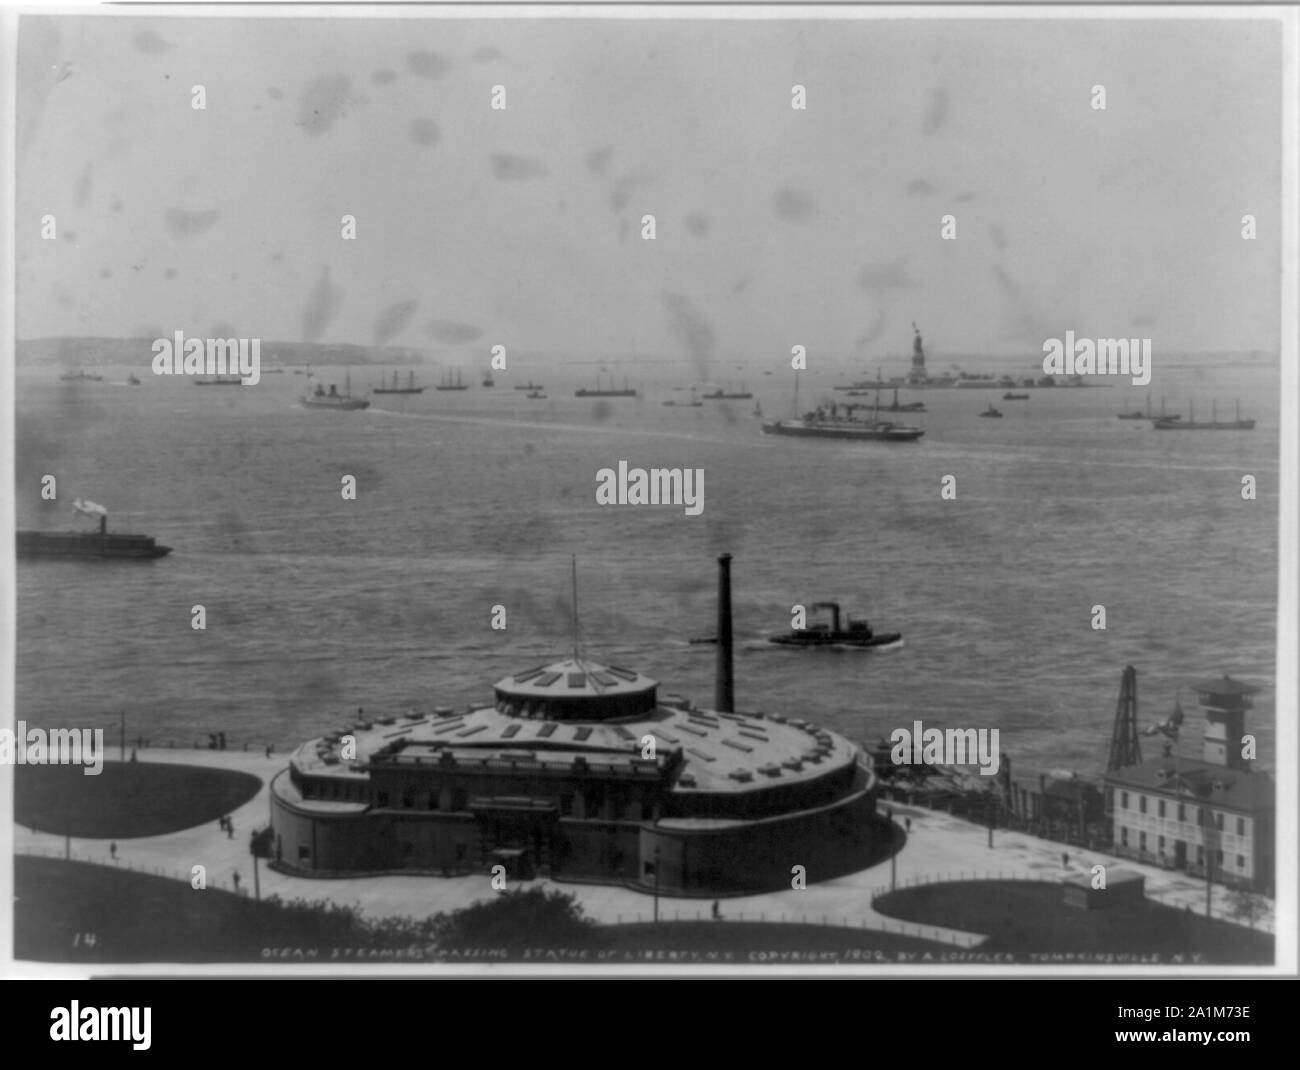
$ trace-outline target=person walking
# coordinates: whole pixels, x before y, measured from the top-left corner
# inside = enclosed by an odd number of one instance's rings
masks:
[[[114,840],[113,842],[110,843],[110,856],[112,860],[116,861],[117,855],[117,846]]]

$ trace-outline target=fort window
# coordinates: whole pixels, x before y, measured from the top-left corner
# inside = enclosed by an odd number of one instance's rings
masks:
[[[1216,865],[1221,866],[1223,865],[1224,857],[1223,851],[1221,849],[1216,851]]]
[[[1140,850],[1145,851],[1147,842],[1146,839],[1146,835],[1145,831],[1139,832],[1139,846]]]
[[[456,861],[462,861],[466,858],[467,852],[467,845],[463,843],[458,843],[456,846]]]
[[[437,788],[435,788],[429,792],[428,797],[427,808],[430,810],[438,810],[439,806],[439,792]]]
[[[455,811],[463,811],[467,805],[467,790],[460,788],[453,790],[452,809]]]
[[[1224,828],[1224,816],[1222,812],[1215,813],[1215,822],[1217,830],[1222,831]]]
[[[1244,856],[1240,855],[1236,855],[1236,867],[1240,870],[1245,868],[1245,861]]]
[[[1122,825],[1121,830],[1121,845],[1127,846],[1128,842],[1128,828]]]
[[[1144,794],[1139,797],[1139,810],[1144,815],[1147,811],[1147,798]]]
[[[301,861],[310,859],[310,854],[309,849],[305,846],[300,846],[298,849],[298,859]]]
[[[1129,803],[1128,791],[1123,791],[1121,794],[1121,809],[1128,809]]]
[[[1185,805],[1179,802],[1177,810],[1177,820],[1182,823],[1185,819]]]
[[[1158,817],[1163,818],[1166,816],[1166,806],[1165,801],[1162,799],[1157,801],[1157,811]]]
[[[377,792],[376,805],[381,808],[388,807],[389,799],[388,793],[384,791]]]
[[[1237,836],[1245,836],[1245,823],[1244,818],[1238,817],[1236,822],[1237,828]]]

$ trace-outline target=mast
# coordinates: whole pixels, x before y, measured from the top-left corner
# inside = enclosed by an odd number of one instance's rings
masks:
[[[350,365],[345,370],[345,397],[350,398]]]
[[[794,392],[793,419],[799,419],[799,404],[798,400],[799,396],[799,369],[796,369]]]
[[[578,659],[578,612],[576,566],[576,555],[571,555],[572,571],[572,621],[573,643],[573,658],[576,663]]]

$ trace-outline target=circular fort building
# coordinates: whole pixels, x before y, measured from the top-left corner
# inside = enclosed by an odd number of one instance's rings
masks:
[[[886,831],[875,820],[876,781],[863,754],[845,738],[793,717],[704,711],[675,696],[659,700],[657,683],[639,673],[574,657],[503,679],[494,686],[496,706],[373,719],[302,744],[271,783],[272,853],[282,868],[305,876],[400,872],[449,875],[482,872],[502,863],[511,876],[621,884],[672,894],[708,896],[790,888],[794,866],[802,866],[810,883],[866,868],[880,854]]]

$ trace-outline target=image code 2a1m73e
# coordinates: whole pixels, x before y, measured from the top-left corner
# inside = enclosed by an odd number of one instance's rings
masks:
[[[17,620],[14,716],[0,743],[15,780],[15,957],[35,963],[438,963],[1053,967],[1275,965],[1277,801],[1276,730],[1281,351],[1282,21],[1215,19],[968,19],[780,18],[725,18],[274,18],[25,15],[18,21],[14,516]]]

